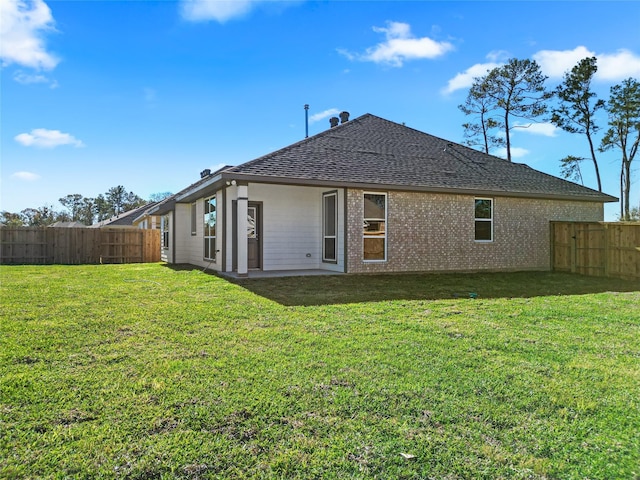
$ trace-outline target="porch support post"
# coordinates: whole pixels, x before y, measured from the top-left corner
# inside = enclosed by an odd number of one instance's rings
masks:
[[[237,190],[237,245],[235,246],[237,250],[237,274],[240,276],[244,276],[248,275],[248,249],[247,232],[248,224],[247,220],[248,216],[248,185],[238,185]]]

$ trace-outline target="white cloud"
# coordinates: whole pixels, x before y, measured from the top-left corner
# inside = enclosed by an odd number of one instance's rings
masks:
[[[180,8],[182,17],[186,20],[196,22],[213,20],[220,23],[224,23],[229,20],[244,17],[257,7],[261,5],[269,4],[269,6],[277,8],[285,8],[294,2],[278,2],[271,0],[181,0],[181,4]]]
[[[508,58],[510,57],[509,52],[502,50],[497,50],[489,52],[486,56],[486,58],[490,61],[488,62],[499,64],[501,65],[505,63]]]
[[[32,146],[42,148],[52,148],[64,145],[71,145],[77,147],[84,147],[84,143],[67,133],[63,133],[58,130],[39,129],[35,129],[28,133],[22,133],[13,138],[19,143],[25,146]]]
[[[529,133],[535,135],[550,137],[556,137],[560,129],[554,125],[550,123],[528,123],[526,124],[517,124],[513,127],[519,132]]]
[[[585,46],[579,46],[572,50],[557,51],[551,50],[543,50],[536,53],[532,57],[539,65],[543,73],[551,78],[562,78],[565,72],[569,71],[581,60],[585,58],[595,56],[595,52],[589,51]]]
[[[375,32],[385,34],[385,41],[367,49],[364,54],[355,54],[342,49],[337,51],[350,60],[368,61],[397,67],[401,67],[405,61],[420,59],[429,59],[438,57],[454,49],[453,45],[447,42],[438,42],[427,37],[415,38],[411,32],[409,24],[398,22],[387,22],[387,27],[372,27]]]
[[[48,84],[51,89],[57,88],[59,85],[57,81],[50,78],[44,75],[40,74],[30,74],[25,72],[21,70],[17,70],[19,71],[14,72],[13,78],[15,81],[24,85],[37,84]]]
[[[601,54],[597,55],[597,62],[598,70],[595,76],[602,80],[614,81],[623,80],[630,77],[640,78],[640,55],[637,55],[625,49],[621,49],[614,54]]]
[[[330,109],[328,109],[318,113],[309,116],[309,121],[310,123],[314,123],[339,114],[341,110],[334,108]]]
[[[11,177],[12,178],[24,181],[35,181],[41,178],[40,176],[34,173],[25,171],[19,171],[12,174]]]
[[[543,73],[551,78],[556,79],[562,78],[565,73],[570,71],[580,60],[589,57],[596,57],[598,70],[595,76],[595,80],[606,81],[615,81],[622,80],[629,77],[636,77],[640,76],[640,55],[635,54],[629,50],[621,49],[614,53],[603,53],[597,54],[583,46],[579,46],[572,50],[557,51],[551,50],[542,50],[533,55],[533,59],[539,64]]]
[[[2,20],[0,27],[0,42],[2,46],[0,56],[3,66],[15,64],[39,70],[51,70],[59,63],[59,59],[47,51],[44,39],[44,33],[55,31],[53,18],[49,7],[41,0],[0,0],[0,16]]]
[[[502,65],[501,63],[495,63],[491,62],[489,63],[475,64],[463,72],[458,74],[448,81],[447,87],[442,90],[443,93],[448,94],[460,89],[463,89],[471,87],[475,78],[483,77],[488,71],[493,69]]]
[[[511,147],[510,152],[511,150],[511,155],[512,159],[515,158],[520,158],[524,157],[530,153],[529,150],[523,148],[517,147]],[[497,149],[494,153],[494,155],[505,159],[507,158],[507,152],[505,147]]]

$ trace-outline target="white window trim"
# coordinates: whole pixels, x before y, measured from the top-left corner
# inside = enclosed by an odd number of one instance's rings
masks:
[[[203,259],[215,262],[217,255],[217,235],[207,235],[207,228],[203,223],[203,241],[202,245],[203,249]],[[212,195],[204,199],[204,205],[203,218],[208,212],[206,211],[208,207],[210,198],[216,198],[216,234],[217,232],[217,212],[217,208],[218,208],[216,195]],[[211,257],[206,257],[205,242],[210,242],[213,238],[213,250],[209,244],[209,251],[214,255]]]
[[[338,257],[338,192],[336,191],[322,193],[322,261],[326,263],[337,263]],[[326,227],[325,223],[326,215],[325,211],[326,205],[325,201],[327,197],[334,197],[334,235],[325,235]],[[326,258],[325,253],[325,243],[326,239],[334,239],[335,243],[334,252],[334,258]]]
[[[195,236],[197,233],[197,204],[198,203],[195,202],[191,203],[191,212],[190,210],[191,218],[191,236]]]
[[[494,214],[495,202],[493,198],[485,197],[474,197],[474,241],[477,243],[494,243]],[[475,202],[478,200],[487,200],[491,202],[491,217],[487,219],[485,218],[477,218],[475,212]],[[475,238],[476,233],[475,230],[475,223],[476,221],[490,222],[490,228],[491,238],[488,240],[479,240]]]
[[[161,217],[160,227],[162,238],[162,247],[165,251],[169,249],[170,237],[170,218],[168,214],[166,214]]]
[[[364,239],[367,238],[366,235],[362,234],[362,261],[365,263],[383,263],[387,262],[388,256],[387,252],[388,248],[388,196],[387,192],[364,191],[362,195],[363,209],[362,214],[363,212],[363,222],[366,221],[364,214],[364,203],[365,195],[369,194],[374,195],[381,195],[385,197],[385,218],[381,219],[371,218],[371,220],[384,220],[385,229],[384,233],[384,237],[375,237],[378,238],[384,238],[384,259],[369,259],[371,260],[364,259]]]

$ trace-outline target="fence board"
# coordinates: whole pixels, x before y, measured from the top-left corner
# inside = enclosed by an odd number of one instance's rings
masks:
[[[640,280],[640,223],[575,222],[551,222],[551,237],[552,267],[553,271],[567,271],[594,276],[607,276]]]
[[[140,263],[160,261],[161,248],[159,230],[127,228],[62,228],[40,227],[0,227],[0,264],[87,264],[110,263]]]

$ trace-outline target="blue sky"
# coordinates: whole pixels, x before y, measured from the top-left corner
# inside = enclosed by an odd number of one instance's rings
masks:
[[[0,209],[17,212],[25,208],[51,205],[60,210],[59,197],[75,193],[92,198],[119,184],[145,198],[157,192],[176,192],[197,180],[202,169],[242,163],[305,138],[304,104],[309,104],[309,132],[311,136],[329,128],[328,118],[345,109],[354,117],[370,113],[455,142],[462,142],[464,117],[457,107],[464,101],[473,78],[512,58],[535,59],[553,88],[581,58],[596,55],[599,69],[593,88],[606,101],[611,86],[628,77],[640,78],[640,2],[410,1],[82,1],[0,0],[1,28]],[[551,174],[559,175],[559,159],[570,154],[588,156],[586,138],[559,131],[546,123],[513,133],[514,160]],[[619,154],[613,152],[599,155],[604,191],[619,197]],[[583,165],[585,185],[596,188],[592,165]],[[637,171],[631,205],[640,203]],[[606,218],[613,221],[619,206],[607,205]],[[604,115],[598,123],[606,127]]]

